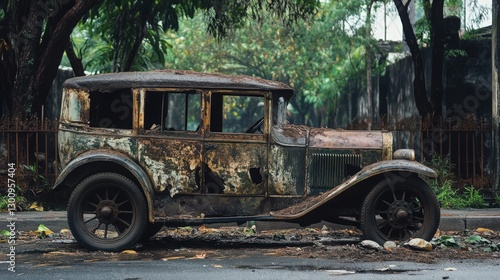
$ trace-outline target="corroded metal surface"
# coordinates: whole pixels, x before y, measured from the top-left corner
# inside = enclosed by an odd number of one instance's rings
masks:
[[[304,203],[304,207],[294,207],[293,211],[285,211],[287,210],[272,212],[270,214],[275,217],[280,219],[287,220],[297,219],[304,216],[331,200],[338,196],[351,187],[367,179],[380,174],[389,174],[395,172],[400,175],[401,179],[413,174],[417,174],[432,178],[436,178],[437,174],[434,170],[424,165],[417,162],[404,160],[392,160],[388,161],[382,161],[366,166],[359,172],[331,190],[323,194],[320,199],[315,200],[314,203]],[[387,176],[386,180],[393,180],[391,176]]]
[[[272,145],[270,150],[269,163],[269,195],[304,195],[305,191],[305,180],[306,158],[306,148],[286,147],[278,145]]]
[[[129,72],[113,73],[73,78],[66,80],[63,86],[66,88],[107,91],[124,88],[139,88],[166,87],[216,89],[245,89],[283,91],[283,95],[292,95],[292,89],[287,85],[280,82],[261,79],[254,77],[217,74],[197,73],[198,72],[175,70],[164,70],[160,71],[140,72]]]
[[[252,77],[205,74],[183,71],[153,71],[155,72],[110,74],[70,79],[65,84],[59,135],[61,166],[66,167],[58,181],[58,185],[72,172],[79,172],[78,168],[87,163],[102,162],[123,166],[144,191],[148,204],[150,221],[202,221],[206,217],[228,217],[259,216],[263,219],[280,219],[287,220],[300,218],[364,180],[388,172],[410,173],[433,177],[435,172],[420,164],[406,160],[378,161],[392,159],[392,134],[378,131],[352,131],[316,128],[287,124],[285,119],[287,102],[292,94],[292,89],[281,83]],[[158,121],[163,124],[165,116],[162,106],[147,104],[147,96],[151,91],[183,93],[196,92],[201,100],[197,108],[199,124],[198,128],[187,131],[187,112],[185,116],[185,130],[152,129],[151,124],[155,120],[147,113],[158,112]],[[221,102],[215,106],[214,94],[260,96],[264,105],[264,115],[262,129],[254,133],[244,132],[223,132],[223,107]],[[116,108],[109,105],[99,107],[99,100],[125,105],[130,114],[126,116],[126,125],[120,129],[100,127],[98,118],[92,121],[91,111],[110,113],[104,117],[114,116],[116,123],[122,121],[120,107],[117,112],[109,112],[105,108]],[[278,211],[305,199],[310,194],[325,193],[302,209],[286,214]],[[116,90],[118,101],[108,98],[99,98]],[[126,91],[128,103],[120,99]],[[118,168],[110,168],[111,172],[123,172]],[[159,109],[145,112],[146,108]],[[268,214],[272,211],[276,211],[273,217]],[[85,174],[102,171],[92,170]],[[93,165],[84,165],[90,169]]]
[[[312,128],[310,134],[310,147],[313,148],[338,149],[382,149],[384,144],[382,131],[358,131],[336,130],[328,129]]]
[[[140,138],[138,146],[138,163],[145,169],[155,186],[155,192],[160,193],[166,192],[171,196],[185,192],[189,193],[200,192],[200,182],[201,166],[202,144],[201,140],[191,139],[180,140],[165,138]]]
[[[250,195],[264,195],[267,191],[267,182],[266,178],[267,170],[267,146],[265,143],[261,144],[257,143],[235,143],[213,142],[207,142],[205,149],[206,151],[204,161],[206,165],[206,171],[211,173],[215,182],[217,181],[222,182],[223,186],[219,193],[229,194]]]

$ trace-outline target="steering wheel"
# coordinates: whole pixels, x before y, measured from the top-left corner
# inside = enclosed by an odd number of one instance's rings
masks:
[[[261,131],[259,132],[263,133],[262,125],[264,122],[264,118],[261,118],[251,126],[245,133],[255,133],[257,131]]]

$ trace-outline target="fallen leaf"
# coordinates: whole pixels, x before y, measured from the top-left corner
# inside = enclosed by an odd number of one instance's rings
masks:
[[[206,253],[200,253],[202,254],[198,254],[191,258],[189,259],[205,259],[206,257]]]
[[[211,265],[215,268],[222,268],[222,265],[216,264]]]
[[[454,271],[458,270],[455,268],[449,267],[444,269],[446,271]]]
[[[463,241],[470,244],[472,244],[486,245],[491,244],[491,241],[482,237],[478,235],[474,235],[469,237]]]
[[[30,205],[29,209],[31,210],[33,209],[39,212],[44,211],[44,207],[38,204],[38,202],[34,202]]]
[[[10,232],[7,230],[3,230],[1,232],[0,230],[0,235],[3,239],[4,235],[6,237],[10,235]]]
[[[493,233],[494,231],[490,229],[486,228],[477,228],[475,231],[478,233]]]
[[[325,271],[331,275],[339,275],[354,274],[355,272],[356,271],[340,270],[327,270]]]
[[[52,231],[44,225],[42,224],[40,224],[35,232],[35,233],[39,234],[42,238],[44,238],[48,235],[55,233]]]
[[[134,254],[134,255],[138,253],[134,250],[125,250],[120,253],[125,254]]]
[[[171,257],[163,258],[160,260],[164,261],[175,260],[179,259],[183,259],[186,257],[182,256],[173,256]]]

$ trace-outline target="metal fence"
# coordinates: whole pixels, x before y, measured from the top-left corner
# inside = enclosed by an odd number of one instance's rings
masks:
[[[34,179],[36,184],[42,177],[46,184],[50,184],[54,182],[58,174],[57,130],[59,121],[34,118],[24,120],[4,118],[0,120],[0,176],[6,176],[8,164],[14,163],[16,166],[16,175],[19,185],[24,189],[34,182],[27,182]]]
[[[395,149],[400,148],[410,148],[416,150],[417,160],[422,162],[431,159],[433,155],[443,158],[449,156],[456,176],[459,187],[470,185],[481,188],[491,188],[492,183],[490,170],[491,162],[491,150],[492,132],[491,119],[477,118],[473,116],[460,119],[447,119],[441,118],[437,120],[418,118],[388,121],[382,117],[380,122],[372,125],[372,129],[388,130],[393,132]],[[19,179],[27,181],[26,176],[36,177],[43,176],[47,183],[53,183],[59,172],[57,145],[57,136],[58,120],[41,120],[37,118],[32,118],[27,120],[9,119],[0,119],[0,176],[6,176],[7,163],[16,163]],[[348,129],[366,129],[366,123],[351,123]]]
[[[418,117],[404,120],[388,120],[382,117],[380,122],[374,124],[371,128],[385,130],[393,132],[395,149],[402,148],[415,149],[417,160],[421,162],[429,162],[434,157],[444,158],[448,157],[452,165],[452,169],[456,177],[459,187],[470,185],[480,188],[491,188],[492,184],[490,167],[492,158],[491,159],[492,130],[491,119],[481,118],[470,115],[463,118],[441,118],[435,119]],[[367,124],[361,123],[351,123],[349,129],[365,129]]]

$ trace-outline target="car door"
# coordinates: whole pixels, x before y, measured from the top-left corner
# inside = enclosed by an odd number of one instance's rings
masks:
[[[138,141],[138,160],[147,171],[152,179],[157,193],[168,194],[171,198],[178,194],[187,193],[192,194],[201,193],[201,169],[203,137],[201,121],[202,104],[201,100],[202,92],[195,90],[165,89],[149,89],[143,91],[141,100],[143,116],[140,121],[143,129]]]
[[[203,165],[204,169],[204,183],[203,192],[209,194],[259,196],[264,196],[267,192],[267,171],[268,141],[268,102],[265,92],[239,91],[208,91],[207,105],[210,122],[205,132]]]

